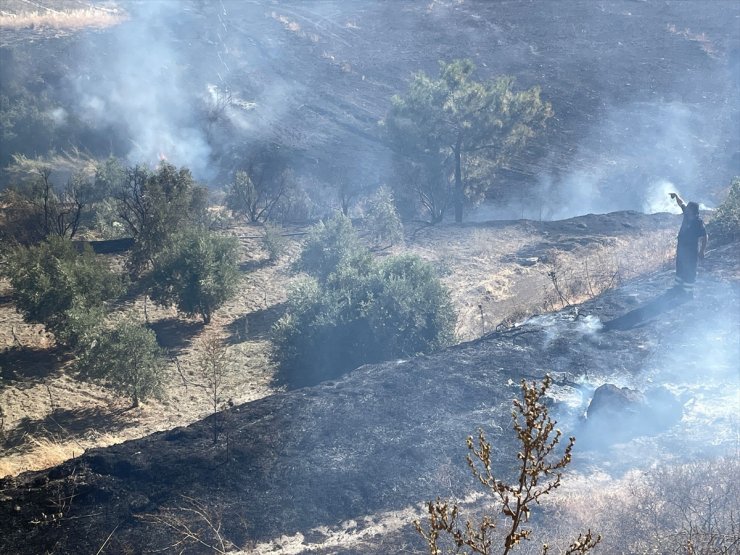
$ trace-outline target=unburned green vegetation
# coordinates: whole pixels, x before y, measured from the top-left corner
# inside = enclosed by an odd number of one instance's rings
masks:
[[[49,331],[53,332],[58,342],[75,349],[88,341],[102,323],[107,304],[123,291],[123,280],[111,271],[106,261],[94,254],[88,246],[80,251],[67,239],[49,235],[48,239],[33,246],[18,246],[11,248],[5,253],[3,273],[10,281],[14,303],[26,321],[43,324]]]
[[[711,216],[707,226],[712,244],[722,244],[737,241],[740,237],[740,177],[735,177],[731,182],[725,199]]]
[[[363,364],[431,352],[452,343],[455,318],[448,292],[440,282],[431,265],[416,257],[407,255],[375,260],[359,239],[349,219],[340,214],[312,229],[297,265],[310,276],[295,287],[289,298],[286,313],[276,325],[274,332],[277,358],[290,383],[314,383],[332,377]]]

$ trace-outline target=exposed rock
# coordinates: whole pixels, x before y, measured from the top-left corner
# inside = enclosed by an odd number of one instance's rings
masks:
[[[682,413],[682,403],[669,391],[663,387],[653,388],[644,393],[627,387],[620,388],[612,384],[603,384],[597,388],[590,402],[586,415],[588,424],[585,430],[587,435],[584,439],[592,444],[608,444],[643,435],[650,434],[663,430],[680,420]]]
[[[597,388],[589,405],[587,412],[587,419],[611,419],[620,414],[624,418],[633,418],[641,413],[645,411],[646,403],[645,397],[639,392],[626,387],[620,388],[612,384],[604,384]]]

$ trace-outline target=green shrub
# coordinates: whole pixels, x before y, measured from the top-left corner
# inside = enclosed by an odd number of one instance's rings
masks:
[[[432,266],[415,255],[403,255],[386,259],[378,265],[372,276],[373,295],[371,301],[363,309],[374,343],[373,350],[382,353],[382,358],[405,357],[436,350],[452,342],[455,320],[454,311],[448,292],[437,277]]]
[[[155,259],[151,276],[150,296],[156,303],[167,306],[174,304],[182,312],[189,316],[200,315],[205,323],[209,323],[213,312],[236,293],[240,277],[238,267],[238,242],[236,238],[221,236],[203,229],[195,228],[171,238],[171,242]]]
[[[368,200],[367,213],[365,220],[366,225],[372,236],[373,241],[379,246],[386,245],[393,245],[399,243],[403,238],[403,227],[398,213],[395,204],[392,192],[386,187],[380,187],[372,197]]]
[[[152,396],[158,397],[162,394],[163,374],[165,367],[164,355],[156,340],[155,333],[141,324],[128,320],[124,320],[111,330],[103,331],[76,362],[76,367],[84,377],[102,380],[109,387],[121,394],[130,397],[134,406],[138,406],[139,402]]]
[[[740,240],[740,177],[734,177],[731,183],[727,197],[722,204],[718,207],[708,225],[708,233],[712,244],[722,244]]]
[[[313,266],[315,276],[301,281],[290,294],[286,314],[274,327],[275,356],[288,380],[297,385],[313,383],[336,376],[360,365],[433,351],[452,342],[455,317],[449,294],[439,281],[430,265],[417,257],[407,256],[389,258],[381,263],[374,262],[356,242],[356,236],[347,220],[340,217],[319,230],[330,242],[322,252],[316,236],[306,246],[312,254],[310,261],[326,260],[326,266]],[[335,243],[336,237],[344,237],[348,243]],[[350,245],[347,253],[341,248]]]
[[[332,218],[313,227],[309,233],[296,266],[297,270],[304,271],[322,282],[342,264],[363,267],[368,265],[370,261],[370,254],[360,241],[350,219],[338,212]]]
[[[285,236],[283,235],[284,231],[281,226],[268,223],[264,225],[263,245],[268,254],[268,258],[273,263],[277,261],[286,253],[288,242]]]
[[[69,240],[58,237],[49,237],[47,241],[31,247],[17,246],[7,253],[3,272],[10,280],[15,304],[25,321],[44,324],[60,343],[76,349],[97,327],[105,314],[105,303],[122,292],[122,281],[110,271],[106,262],[94,254],[88,246],[80,253]]]
[[[184,168],[178,169],[163,161],[155,172],[150,172],[147,168],[137,167],[127,170],[126,177],[116,194],[120,219],[127,231],[134,239],[134,246],[130,254],[129,266],[134,275],[139,275],[152,263],[155,257],[171,244],[173,236],[181,232],[184,227],[201,225],[206,221],[207,190],[196,183],[188,169]]]

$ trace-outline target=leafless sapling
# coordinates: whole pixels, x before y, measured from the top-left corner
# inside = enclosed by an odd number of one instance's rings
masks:
[[[467,519],[463,530],[458,526],[459,506],[438,499],[427,504],[429,521],[426,527],[418,520],[414,521],[415,528],[425,539],[431,555],[443,555],[442,538],[449,538],[453,546],[451,553],[490,555],[497,552],[507,555],[524,540],[531,539],[532,530],[524,527],[534,505],[539,504],[541,497],[548,494],[560,486],[563,469],[571,462],[571,452],[576,438],[570,437],[562,455],[556,456],[554,452],[562,436],[549,414],[543,399],[553,380],[547,375],[540,385],[522,380],[522,401],[515,399],[512,413],[513,427],[521,448],[517,455],[519,461],[517,479],[510,484],[498,479],[493,474],[492,446],[481,429],[476,440],[471,435],[467,439],[468,454],[467,461],[472,473],[493,499],[503,516],[485,513],[477,525]],[[590,531],[581,535],[567,548],[566,554],[586,554],[602,540]],[[503,545],[499,545],[501,538],[495,531],[503,528]],[[548,553],[548,545],[543,545],[542,554]]]

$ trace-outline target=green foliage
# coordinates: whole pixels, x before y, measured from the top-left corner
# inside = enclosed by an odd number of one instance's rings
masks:
[[[201,229],[195,228],[186,231],[179,235],[170,237],[170,244],[164,247],[155,259],[150,279],[151,285],[149,293],[153,301],[163,305],[176,305],[180,311],[190,316],[200,315],[205,323],[209,323],[213,312],[236,293],[240,277],[238,267],[238,241],[233,237],[226,237]]]
[[[396,208],[392,192],[387,187],[383,186],[378,189],[375,194],[368,199],[365,221],[367,228],[370,232],[374,241],[378,246],[387,245],[393,245],[399,243],[403,238],[403,227]]]
[[[98,257],[87,247],[79,253],[69,240],[51,236],[47,241],[31,247],[16,246],[7,253],[3,272],[11,281],[14,302],[25,321],[44,324],[60,343],[74,348],[83,343],[100,323],[104,314],[105,302],[120,294],[122,287],[121,280],[110,271],[106,262]]]
[[[430,210],[433,222],[441,219],[449,197],[440,194],[440,189],[451,185],[456,221],[461,221],[464,201],[482,196],[492,184],[493,172],[504,164],[541,130],[552,115],[551,105],[540,98],[540,91],[538,87],[516,92],[513,77],[504,76],[485,83],[473,80],[474,64],[469,60],[456,60],[449,63],[440,62],[439,79],[432,79],[422,72],[415,74],[406,95],[393,97],[392,106],[384,122],[388,138],[396,150],[402,163],[411,167],[404,173],[414,175],[413,179],[404,178],[403,185],[414,187],[423,206]]]
[[[524,528],[534,505],[540,505],[540,498],[560,487],[563,469],[571,462],[571,452],[576,439],[571,437],[561,456],[554,453],[562,435],[549,416],[545,395],[553,381],[547,375],[541,385],[521,380],[522,401],[514,400],[512,414],[513,428],[521,446],[517,456],[519,462],[517,478],[510,484],[495,478],[491,470],[495,462],[492,458],[493,447],[480,429],[476,440],[471,435],[467,439],[467,462],[473,475],[491,498],[502,518],[485,513],[478,524],[467,521],[464,530],[457,527],[459,508],[439,500],[428,503],[429,523],[426,529],[418,519],[413,523],[426,542],[431,555],[442,555],[446,539],[451,545],[450,553],[463,553],[489,555],[496,553],[508,554],[525,540],[529,540],[532,530]],[[570,555],[587,554],[602,540],[589,530],[586,534],[580,534],[565,552]],[[504,526],[504,535],[496,536],[497,528]],[[543,545],[542,554],[548,553],[548,545]]]
[[[78,360],[76,364],[77,368],[84,377],[103,380],[106,384],[117,392],[131,398],[134,407],[151,396],[159,397],[162,393],[163,375],[165,367],[164,355],[156,340],[155,333],[141,324],[125,319],[112,329],[102,332]]]
[[[336,271],[340,264],[354,266],[358,268],[367,266],[370,262],[370,254],[360,241],[350,219],[342,214],[335,214],[332,218],[313,227],[310,231],[296,266],[297,270],[304,271],[324,283],[329,275]]]
[[[45,94],[38,98],[26,91],[10,96],[0,94],[0,142],[3,146],[0,156],[0,165],[4,167],[11,162],[11,154],[21,152],[32,154],[43,154],[50,150],[56,141],[57,135],[53,118],[50,111],[51,103]]]
[[[311,260],[310,267],[315,278],[301,281],[289,295],[287,313],[273,328],[277,359],[290,380],[298,384],[312,383],[335,376],[362,364],[433,351],[450,343],[453,337],[454,313],[448,293],[427,263],[414,256],[393,257],[377,264],[359,244],[348,220],[341,215],[319,227],[307,245],[302,260]],[[321,250],[320,237],[327,239],[327,249]]]
[[[278,261],[286,252],[288,243],[287,238],[283,235],[284,231],[281,226],[268,223],[264,225],[263,245],[268,254],[269,260],[274,263]]]
[[[120,216],[124,225],[135,241],[130,257],[129,264],[133,273],[138,275],[152,263],[155,257],[171,243],[172,237],[186,227],[203,223],[206,217],[207,197],[207,190],[195,183],[189,170],[185,168],[178,169],[163,161],[155,173],[143,167],[137,167],[127,170],[126,179],[117,193]]]
[[[708,225],[708,232],[712,244],[718,244],[727,243],[740,240],[740,177],[734,177],[730,185],[727,197],[714,213]]]

